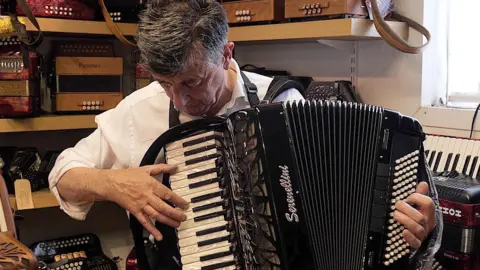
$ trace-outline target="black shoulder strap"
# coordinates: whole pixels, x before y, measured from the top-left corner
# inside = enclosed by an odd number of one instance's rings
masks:
[[[250,106],[254,106],[259,104],[261,102],[260,101],[257,94],[258,90],[255,84],[251,83],[247,76],[245,75],[243,71],[240,70],[241,75],[244,82],[244,84],[248,100],[249,100]]]
[[[265,96],[263,99],[266,102],[271,102],[276,98],[283,92],[293,88],[296,89],[303,95],[304,91],[304,87],[303,86],[300,82],[283,77],[276,77],[272,82],[269,87]]]

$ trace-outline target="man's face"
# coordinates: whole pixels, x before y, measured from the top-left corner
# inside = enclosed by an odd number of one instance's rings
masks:
[[[203,58],[195,58],[186,70],[180,74],[173,76],[168,76],[154,75],[154,77],[161,85],[164,88],[167,95],[173,102],[176,109],[193,116],[202,116],[208,113],[217,103],[221,93],[224,89],[226,80],[225,71],[230,61],[231,57],[226,58],[224,54],[221,61],[216,65],[208,64]]]

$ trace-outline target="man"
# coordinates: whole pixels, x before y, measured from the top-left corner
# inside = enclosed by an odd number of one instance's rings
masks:
[[[239,66],[232,58],[233,43],[227,41],[228,26],[225,13],[221,5],[215,0],[192,0],[186,1],[164,0],[152,0],[141,17],[138,34],[138,43],[145,66],[157,81],[125,98],[117,107],[96,117],[98,128],[89,136],[80,141],[75,147],[67,149],[60,155],[49,177],[51,189],[59,201],[62,209],[75,219],[84,219],[93,203],[100,200],[109,200],[130,211],[157,240],[161,240],[162,235],[150,221],[150,217],[168,225],[176,227],[186,218],[182,211],[170,207],[165,200],[183,208],[187,208],[187,202],[157,181],[153,176],[174,171],[173,167],[163,164],[138,167],[145,152],[154,140],[169,128],[169,105],[171,100],[178,111],[181,123],[203,116],[227,115],[237,110],[249,107]],[[394,218],[405,225],[404,238],[413,247],[418,248],[436,225],[434,202],[427,196],[428,186],[423,182],[417,189],[418,193],[409,197],[409,201],[417,205],[417,210],[404,202],[398,202]],[[250,81],[257,86],[260,100],[264,97],[271,79],[252,73],[246,73]],[[303,99],[297,89],[289,89],[276,98],[274,102]]]

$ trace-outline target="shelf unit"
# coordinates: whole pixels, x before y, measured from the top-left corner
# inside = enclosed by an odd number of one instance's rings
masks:
[[[249,26],[241,26],[231,27],[228,36],[228,41],[239,42],[266,41],[279,40],[329,39],[352,40],[379,39],[381,38],[371,20],[363,19],[348,18],[346,19],[338,19],[272,24]],[[62,33],[89,34],[113,35],[105,22],[97,21],[88,21],[50,18],[37,18],[43,32]],[[136,35],[137,29],[137,25],[128,23],[117,23],[120,30],[125,36],[132,36]],[[387,22],[400,36],[404,38],[408,37],[408,28],[405,23],[397,22]],[[36,29],[27,18],[21,17],[25,19],[25,23],[28,31],[36,31]]]
[[[55,207],[59,206],[58,202],[53,194],[49,189],[44,189],[46,190],[35,191],[37,192],[32,192],[32,196],[34,208],[33,209],[47,208],[51,207]],[[11,206],[14,210],[19,210],[17,207],[16,200],[14,195],[9,195],[10,202]]]
[[[97,126],[94,120],[95,115],[47,115],[38,117],[21,119],[0,119],[0,133],[24,132],[41,131],[61,130],[80,129],[85,129],[96,128]]]

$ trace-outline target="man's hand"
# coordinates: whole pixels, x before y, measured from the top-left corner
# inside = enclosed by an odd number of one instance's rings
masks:
[[[393,216],[395,220],[402,224],[405,228],[402,234],[408,244],[414,248],[419,248],[424,240],[430,233],[436,225],[435,208],[433,200],[427,196],[428,192],[428,184],[422,181],[417,187],[416,192],[407,197],[406,201],[416,206],[414,208],[404,201],[398,201],[395,205],[396,210]]]
[[[165,201],[170,202],[183,209],[188,209],[188,202],[183,199],[151,176],[163,173],[170,173],[174,172],[176,168],[170,165],[164,164],[155,164],[157,165],[144,166],[139,168],[135,168],[119,170],[109,170],[105,171],[108,175],[109,183],[103,195],[109,200],[115,202],[125,209],[131,212],[139,221],[155,238],[158,242],[162,239],[162,235],[156,228],[149,218],[151,217],[162,223],[166,224],[173,227],[178,227],[182,221],[186,221],[186,216],[183,212],[168,205]]]

